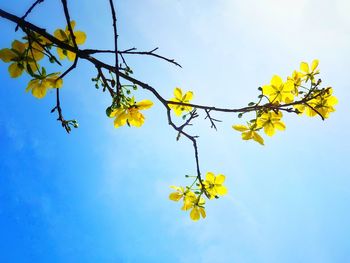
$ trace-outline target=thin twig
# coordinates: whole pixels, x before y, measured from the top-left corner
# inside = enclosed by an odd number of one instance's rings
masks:
[[[45,1],[43,0],[36,0],[32,5],[21,18],[24,20],[32,11],[37,5]],[[18,31],[19,27],[18,23],[15,29],[15,31]]]
[[[116,23],[117,23],[116,13],[114,5],[113,0],[109,0],[112,15],[113,23],[114,42],[115,48],[114,52],[115,56],[115,65],[116,83],[116,88],[117,100],[117,104],[119,104],[120,95],[120,91],[121,87],[119,73],[118,51],[118,38],[117,27]]]

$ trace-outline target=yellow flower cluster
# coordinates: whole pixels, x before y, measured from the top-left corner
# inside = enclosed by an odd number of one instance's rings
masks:
[[[127,124],[128,126],[141,127],[144,123],[145,119],[144,115],[139,111],[144,110],[151,108],[153,106],[153,102],[149,100],[144,100],[137,102],[136,102],[134,97],[132,97],[129,103],[121,105],[119,108],[114,109],[109,113],[109,117],[114,118],[115,118],[114,123],[115,128],[117,128],[123,126]]]
[[[15,39],[12,43],[12,49],[6,48],[0,50],[0,59],[6,63],[10,63],[8,70],[11,77],[16,78],[22,75],[23,71],[32,72],[36,72],[38,69],[38,65],[36,62],[42,59],[44,55],[41,51],[33,46],[29,49],[29,43],[24,43]]]
[[[313,117],[319,114],[323,119],[329,117],[330,113],[335,111],[334,107],[337,103],[337,98],[332,95],[332,87],[320,88],[321,80],[316,80],[316,76],[321,72],[318,70],[319,60],[314,60],[310,66],[305,62],[301,62],[299,71],[294,70],[291,76],[287,77],[285,82],[280,76],[274,75],[268,85],[265,85],[260,89],[262,93],[259,97],[260,99],[258,103],[252,103],[252,105],[259,106],[263,98],[267,99],[268,103],[260,107],[255,111],[256,117],[248,122],[247,125],[233,125],[232,128],[242,133],[242,140],[253,140],[264,146],[264,141],[258,132],[263,129],[265,134],[269,136],[273,136],[276,130],[285,130],[286,126],[281,120],[283,116],[279,107],[287,106],[294,107],[296,113],[301,114],[305,112],[307,116]],[[304,87],[309,82],[310,88]]]
[[[11,48],[5,48],[0,50],[0,59],[6,63],[10,63],[8,70],[11,77],[16,78],[20,76],[26,71],[32,78],[29,82],[26,91],[31,91],[33,96],[37,98],[43,98],[47,94],[47,90],[53,88],[60,88],[64,82],[60,77],[60,73],[56,73],[46,74],[45,68],[40,66],[38,62],[43,59],[45,55],[50,58],[50,62],[53,63],[54,61],[52,54],[48,51],[53,44],[46,38],[34,32],[29,31],[27,35],[23,39],[27,42],[22,42],[17,40],[13,40]],[[65,31],[57,29],[54,34],[56,38],[72,46],[73,46],[73,42],[71,34],[70,34],[67,26]],[[70,60],[75,60],[75,53],[57,48],[57,51],[60,59],[64,59],[66,56]],[[79,45],[84,43],[86,39],[86,33],[77,30],[74,34],[76,42]],[[76,27],[73,20],[71,23],[72,28]]]
[[[181,209],[185,211],[191,210],[190,214],[190,218],[195,221],[199,220],[201,217],[204,218],[206,217],[205,204],[205,200],[203,194],[210,199],[217,198],[227,194],[227,188],[223,184],[225,180],[225,176],[221,174],[216,176],[211,172],[206,173],[206,179],[201,183],[197,183],[198,189],[192,189],[194,185],[197,180],[197,178],[191,186],[185,188],[180,186],[171,186],[175,191],[169,194],[169,199],[173,201],[178,201],[183,200],[183,205]]]

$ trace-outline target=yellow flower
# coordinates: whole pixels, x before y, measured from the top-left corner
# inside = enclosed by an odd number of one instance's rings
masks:
[[[313,99],[308,102],[308,104],[313,108],[307,107],[306,114],[311,117],[316,116],[317,112],[323,116],[323,118],[328,118],[331,112],[334,112],[335,110],[334,106],[338,103],[338,101],[336,97],[332,95],[333,91],[332,88],[329,88],[326,92],[324,91],[320,91],[325,93],[321,95],[320,95]]]
[[[117,128],[126,125],[126,124],[137,127],[141,127],[143,124],[145,119],[144,115],[139,111],[142,110],[148,109],[153,106],[153,102],[149,100],[143,100],[137,103],[135,102],[133,97],[131,105],[127,107],[121,107],[112,111],[109,116],[111,118],[115,117],[114,125],[116,129]]]
[[[74,46],[73,40],[68,28],[68,26],[66,26],[65,30],[59,29],[58,29],[54,32],[54,36],[58,39],[67,44],[71,46]],[[73,52],[66,50],[62,50],[61,48],[57,48],[57,52],[61,60],[66,58],[67,57],[70,61],[74,61],[76,56],[77,55]],[[85,42],[86,38],[86,34],[84,32],[80,31],[73,31],[75,39],[77,45],[81,45]],[[71,21],[70,24],[72,28],[72,30],[74,30],[75,25],[75,21]]]
[[[264,141],[263,139],[257,132],[253,125],[249,125],[248,123],[248,126],[242,125],[233,125],[232,128],[238,131],[242,132],[242,139],[244,140],[248,140],[252,139],[262,145],[264,145]]]
[[[23,71],[30,67],[33,72],[37,71],[37,66],[35,61],[39,59],[37,53],[33,51],[33,55],[28,48],[28,43],[23,43],[17,40],[12,42],[12,49],[5,48],[0,50],[0,59],[6,63],[12,62],[9,67],[8,70],[12,78],[16,78],[22,75]]]
[[[319,61],[316,59],[312,61],[311,68],[311,72],[308,63],[304,62],[301,62],[300,67],[301,72],[302,70],[303,77],[305,77],[305,82],[306,82],[310,79],[313,84],[315,84],[315,75],[319,74],[320,71],[317,68],[319,64]]]
[[[60,73],[53,73],[46,76],[41,79],[32,79],[29,83],[26,89],[26,93],[27,92],[31,90],[33,96],[39,99],[43,98],[46,94],[48,89],[53,88],[59,88],[63,85],[63,81],[60,77],[59,79]]]
[[[279,111],[278,113],[272,112],[274,111],[270,111],[266,113],[263,113],[257,120],[257,125],[258,127],[262,127],[264,128],[264,132],[269,136],[273,136],[275,132],[275,129],[281,130],[285,130],[285,124],[281,121],[282,115],[283,117],[282,112]]]
[[[193,221],[197,221],[202,217],[203,219],[206,218],[206,212],[204,207],[205,203],[205,199],[203,197],[199,197],[193,205],[192,209],[190,213],[190,217]]]
[[[302,77],[303,77],[302,73],[298,72],[299,71],[294,70],[292,76],[288,77],[287,79],[288,81],[292,81],[294,85],[293,95],[298,96],[299,92],[298,89],[300,86],[302,82]]]
[[[193,92],[191,91],[186,92],[184,95],[181,89],[177,87],[174,91],[174,98],[170,99],[170,101],[182,103],[186,103],[186,104],[190,103],[190,99],[191,101],[193,97]],[[192,107],[188,106],[173,104],[168,104],[171,109],[173,109],[176,115],[179,116],[181,115],[183,111],[185,111],[190,112],[192,109]]]
[[[184,200],[184,204],[182,208],[182,210],[186,211],[191,209],[190,216],[191,219],[195,221],[199,220],[201,216],[204,218],[206,217],[206,214],[204,206],[205,204],[205,199],[202,197],[201,196],[197,197],[192,191],[189,191],[185,193]]]
[[[276,103],[284,102],[289,103],[293,101],[294,99],[293,90],[294,92],[294,84],[292,81],[288,80],[284,83],[282,79],[282,78],[277,75],[274,75],[271,80],[270,85],[265,85],[262,87],[264,95],[268,96],[270,101],[273,102],[278,102]]]
[[[217,176],[213,175],[215,174],[211,172],[207,172],[206,177],[207,178],[203,181],[203,185],[205,189],[210,196],[210,199],[212,199],[220,195],[226,195],[227,193],[227,189],[223,184],[225,180],[225,176],[221,174],[220,174]]]

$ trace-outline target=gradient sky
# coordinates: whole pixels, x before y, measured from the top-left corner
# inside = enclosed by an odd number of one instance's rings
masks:
[[[110,103],[109,96],[94,88],[90,79],[95,76],[94,67],[81,60],[78,68],[65,78],[62,90],[62,104],[65,117],[78,119],[80,128],[67,135],[50,112],[55,102],[55,93],[51,93],[39,100],[24,92],[28,78],[10,79],[6,64],[0,63],[0,262],[164,262],[269,263],[350,262],[350,167],[349,115],[350,109],[349,61],[350,57],[350,2],[346,0],[216,0],[136,0],[131,1],[117,1],[120,48],[138,47],[141,51],[160,47],[159,53],[175,59],[183,65],[183,69],[146,57],[130,57],[129,62],[138,78],[157,88],[163,96],[170,98],[175,85],[195,92],[195,103],[232,107],[244,106],[257,96],[257,87],[269,82],[273,74],[288,76],[303,61],[320,60],[321,77],[325,86],[331,85],[339,101],[336,112],[326,121],[291,115],[284,118],[288,129],[267,140],[264,148],[253,142],[241,141],[239,133],[232,130],[231,125],[239,122],[235,115],[214,115],[224,121],[216,132],[202,119],[190,130],[199,135],[201,170],[226,174],[229,193],[226,197],[207,203],[207,218],[198,222],[191,221],[189,215],[180,210],[180,204],[168,201],[169,185],[186,184],[185,174],[195,174],[192,145],[186,140],[175,141],[176,133],[167,125],[165,112],[159,103],[146,112],[146,124],[141,128],[113,128],[113,120],[105,117],[105,109]],[[108,1],[70,1],[71,17],[78,22],[76,28],[87,33],[85,48],[113,48],[113,36]],[[46,1],[27,18],[52,32],[65,24],[59,1]],[[20,38],[22,34],[14,32],[14,25],[2,19],[0,23],[0,48],[8,47],[14,38]],[[0,1],[0,8],[22,16],[32,1]],[[155,100],[150,93],[139,91],[135,97]],[[113,63],[113,56],[107,56],[105,60]]]

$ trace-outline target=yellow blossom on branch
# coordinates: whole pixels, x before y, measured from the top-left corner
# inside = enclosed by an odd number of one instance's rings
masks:
[[[269,136],[273,136],[275,132],[275,129],[281,130],[281,131],[285,130],[286,126],[285,125],[281,120],[282,116],[283,116],[281,111],[280,111],[277,113],[273,111],[268,111],[270,112],[263,113],[257,120],[257,126],[263,128],[264,128],[264,132]]]
[[[33,96],[39,99],[43,98],[46,94],[48,89],[55,88],[59,88],[63,85],[63,81],[60,77],[59,79],[60,73],[53,73],[48,75],[41,78],[36,78],[31,80],[28,85],[26,89],[26,92],[31,91]]]
[[[226,195],[227,193],[227,189],[223,184],[225,180],[225,176],[221,174],[220,174],[216,176],[211,172],[207,172],[205,180],[203,181],[203,185],[210,197],[210,199],[212,199],[218,196]]]
[[[28,43],[23,43],[17,40],[12,42],[12,49],[6,48],[0,50],[0,58],[3,62],[7,63],[11,63],[8,69],[9,73],[12,78],[16,78],[22,75],[23,71],[25,70],[27,71],[29,66],[32,72],[37,71],[38,66],[35,62],[43,57],[37,52],[28,49]]]
[[[58,39],[67,44],[73,47],[74,47],[74,44],[73,39],[68,28],[68,26],[66,26],[65,30],[59,29],[58,29],[54,32],[54,36]],[[76,54],[75,53],[61,48],[57,48],[57,52],[61,60],[66,58],[67,57],[70,61],[74,61],[76,56]],[[77,45],[81,45],[85,42],[86,38],[86,34],[84,32],[80,31],[73,31],[75,38],[75,41]],[[72,30],[74,30],[75,26],[75,21],[71,21],[70,24],[72,28]]]
[[[129,126],[140,127],[142,126],[145,120],[145,119],[144,115],[139,111],[144,110],[151,108],[153,106],[153,102],[149,100],[143,100],[139,102],[136,103],[133,97],[129,106],[122,106],[119,108],[115,109],[110,113],[109,117],[114,118],[115,118],[114,124],[115,128],[117,128],[125,125],[128,124]]]
[[[315,75],[319,74],[320,72],[317,68],[319,64],[319,62],[316,58],[311,64],[311,66],[309,66],[309,64],[305,62],[301,62],[300,67],[300,69],[302,73],[304,78],[306,83],[310,79],[313,84],[316,83],[315,79]]]
[[[174,91],[174,96],[176,96],[168,101],[170,101],[189,104],[193,97],[193,92],[191,91],[189,91],[184,94],[183,93],[181,89],[177,87]],[[191,112],[192,108],[193,107],[181,105],[175,104],[168,104],[171,109],[173,109],[176,115],[179,116],[181,115],[183,111]]]
[[[293,95],[294,87],[294,83],[288,79],[287,82],[283,82],[282,78],[278,75],[274,75],[271,80],[270,85],[266,85],[262,86],[263,94],[269,97],[270,102],[275,103],[285,102],[288,103],[292,102],[294,99],[294,93]]]

